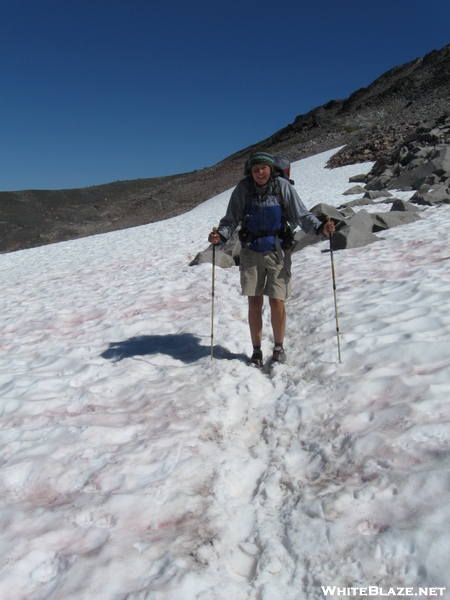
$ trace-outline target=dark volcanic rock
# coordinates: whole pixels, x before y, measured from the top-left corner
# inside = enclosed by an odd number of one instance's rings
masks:
[[[365,189],[362,186],[358,185],[357,186],[353,186],[353,187],[348,189],[343,195],[355,195],[363,193],[365,193]]]
[[[345,226],[332,235],[332,244],[333,250],[338,250],[362,247],[374,242],[379,241],[380,238],[365,229],[356,227]]]
[[[374,223],[373,232],[381,231],[403,225],[412,223],[420,219],[420,217],[417,213],[408,211],[393,211],[385,213],[381,213],[374,215]]]
[[[394,199],[392,205],[391,211],[400,211],[419,212],[420,208],[417,206],[409,202],[404,201],[400,199]]]
[[[353,216],[349,218],[346,222],[348,227],[354,227],[358,229],[362,229],[368,231],[372,234],[373,230],[374,220],[371,214],[366,211],[367,210],[362,209]]]
[[[332,206],[324,203],[319,204],[314,206],[310,210],[320,221],[325,222],[327,218],[332,219],[336,224],[344,220],[344,216],[339,212],[339,210]]]
[[[427,192],[422,192],[420,191],[413,195],[411,199],[411,203],[419,205],[433,206],[437,204],[445,203],[446,204],[450,203],[450,188],[446,185],[437,186],[439,185],[435,186]]]
[[[444,114],[437,120],[418,127],[413,134],[400,141],[389,156],[377,162],[367,176],[366,190],[385,190],[390,189],[419,190],[414,197],[414,202],[430,205],[437,202],[447,202],[449,194],[450,172],[450,118],[449,114]]]

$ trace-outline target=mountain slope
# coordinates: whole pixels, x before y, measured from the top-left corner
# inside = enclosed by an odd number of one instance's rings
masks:
[[[0,252],[7,252],[130,227],[157,221],[183,213],[214,195],[234,186],[242,175],[242,167],[250,147],[233,154],[216,165],[199,171],[167,177],[119,182],[79,189],[52,191],[36,191],[0,192]],[[333,100],[296,118],[294,122],[258,144],[288,155],[292,161],[340,146],[347,145],[330,162],[330,167],[383,158],[398,140],[415,128],[419,122],[435,119],[447,111],[450,104],[450,44],[442,49],[390,70],[367,87],[356,91],[346,100]]]

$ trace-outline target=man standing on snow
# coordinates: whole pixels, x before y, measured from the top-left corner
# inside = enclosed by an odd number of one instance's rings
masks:
[[[249,314],[249,322],[253,351],[249,364],[259,367],[264,363],[261,349],[262,333],[262,312],[264,295],[269,296],[274,343],[272,363],[285,362],[284,341],[286,322],[285,300],[289,297],[291,290],[291,259],[289,222],[294,229],[298,226],[308,234],[329,236],[335,229],[332,221],[323,224],[318,218],[306,209],[292,185],[274,172],[274,157],[265,150],[255,150],[246,163],[251,173],[245,179],[241,180],[233,192],[225,216],[221,219],[217,232],[209,235],[208,241],[214,245],[228,240],[239,224],[241,225],[240,238],[242,246],[240,257],[240,269],[242,294],[248,297]]]

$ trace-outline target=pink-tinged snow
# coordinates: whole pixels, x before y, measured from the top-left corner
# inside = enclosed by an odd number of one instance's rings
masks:
[[[330,258],[325,241],[305,249],[293,257],[293,294],[288,303],[287,362],[272,378],[246,366],[243,358],[250,350],[245,298],[240,295],[238,268],[215,270],[215,361],[210,358],[211,308],[211,265],[187,266],[225,210],[231,192],[226,192],[180,217],[142,227],[0,256],[0,345],[0,598],[10,600],[291,600],[324,598],[321,586],[358,587],[446,587],[443,597],[450,598],[450,206],[423,210],[420,222],[385,232],[381,241],[363,248],[334,253],[343,364],[338,363]],[[341,205],[350,175],[370,170],[370,163],[326,171],[330,151],[294,164],[295,184],[308,206],[321,202]],[[268,356],[273,348],[268,313],[265,309],[263,352]]]

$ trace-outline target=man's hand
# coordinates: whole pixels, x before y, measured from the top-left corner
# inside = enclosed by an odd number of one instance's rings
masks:
[[[335,228],[334,223],[332,220],[328,220],[324,225],[323,228],[323,232],[328,238],[330,234],[335,232]]]
[[[218,231],[216,227],[214,227],[212,232],[209,235],[208,240],[210,244],[217,245],[221,241],[219,236]]]

